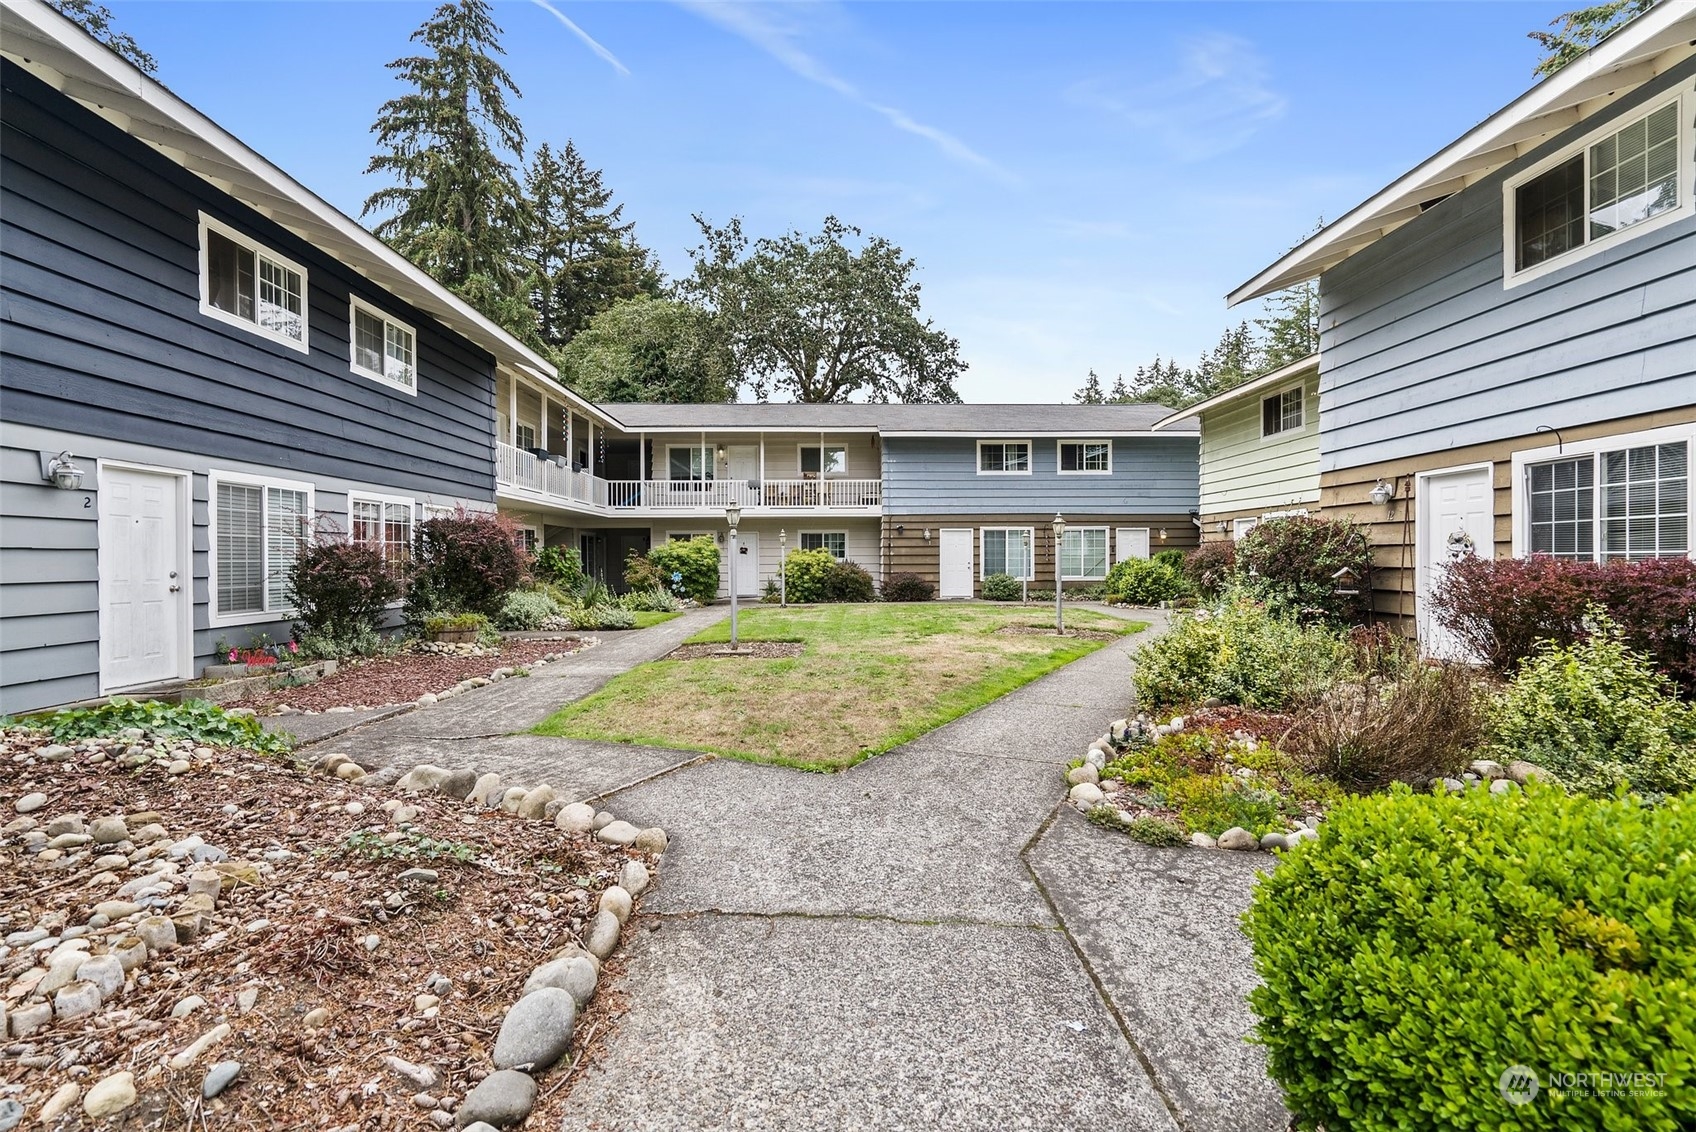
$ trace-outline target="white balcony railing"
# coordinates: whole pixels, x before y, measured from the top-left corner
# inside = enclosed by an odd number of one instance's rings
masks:
[[[878,509],[882,503],[882,480],[849,479],[741,480],[607,480],[503,443],[497,445],[498,481],[503,485],[609,512],[643,510],[684,512],[722,511],[733,503],[747,510]]]

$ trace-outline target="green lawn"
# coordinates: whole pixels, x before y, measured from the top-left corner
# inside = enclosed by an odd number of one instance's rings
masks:
[[[802,641],[802,656],[776,659],[706,657],[651,662],[618,677],[593,695],[559,710],[535,729],[538,734],[616,741],[694,750],[815,770],[837,770],[897,746],[1101,647],[1105,640],[997,632],[1007,626],[1051,627],[1046,610],[986,604],[825,605],[785,610],[761,605],[739,615],[742,641]],[[1147,626],[1084,610],[1066,610],[1067,627],[1123,635]],[[698,634],[690,643],[728,643],[728,619]]]
[[[633,614],[635,621],[634,629],[642,629],[665,622],[680,616],[681,612],[638,611]]]

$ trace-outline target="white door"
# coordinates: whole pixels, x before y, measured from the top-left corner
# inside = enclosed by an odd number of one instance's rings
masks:
[[[1475,555],[1493,556],[1493,505],[1492,470],[1488,466],[1424,477],[1420,483],[1418,520],[1419,574],[1416,608],[1420,639],[1427,655],[1441,659],[1476,660],[1460,642],[1429,615],[1429,598],[1450,562]]]
[[[743,530],[738,532],[734,572],[738,597],[758,597],[761,592],[759,573],[759,537],[757,532]]]
[[[969,528],[963,529],[940,529],[940,598],[972,598],[974,589],[973,554],[973,530]]]
[[[737,489],[736,498],[746,507],[756,502],[752,493],[744,486],[749,482],[759,480],[759,448],[755,445],[730,445],[725,447],[727,479],[742,485]]]
[[[1131,558],[1146,559],[1150,558],[1150,528],[1117,528],[1115,535],[1115,563]]]
[[[98,549],[100,600],[101,688],[123,688],[186,676],[183,639],[192,591],[187,563],[182,560],[181,476],[104,466],[99,477]]]

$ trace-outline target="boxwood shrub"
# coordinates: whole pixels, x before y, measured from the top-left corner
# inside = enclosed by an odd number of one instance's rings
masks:
[[[1190,592],[1188,584],[1180,570],[1168,561],[1130,558],[1117,563],[1110,569],[1104,584],[1107,594],[1135,605],[1153,606],[1185,595]]]
[[[988,601],[1009,602],[1021,600],[1024,596],[1024,589],[1019,580],[1005,573],[995,573],[984,577],[982,584],[982,597]]]
[[[679,594],[704,604],[715,600],[720,586],[720,551],[717,542],[711,536],[699,536],[694,538],[672,541],[653,546],[646,556],[658,573],[660,582]]]
[[[1245,920],[1262,984],[1249,994],[1270,1068],[1301,1128],[1396,1129],[1672,1129],[1696,1127],[1696,851],[1696,798],[1674,798],[1652,807],[1631,796],[1595,799],[1533,784],[1526,792],[1418,795],[1407,789],[1346,800],[1330,811],[1318,842],[1298,847],[1259,883]],[[1655,1073],[1633,1095],[1599,1096],[1560,1087],[1562,1074]],[[1508,1104],[1499,1085],[1511,1066],[1529,1067],[1542,1086],[1530,1103]]]

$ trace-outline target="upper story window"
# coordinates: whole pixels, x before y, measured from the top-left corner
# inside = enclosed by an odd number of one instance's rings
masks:
[[[514,429],[516,446],[521,449],[528,450],[536,448],[536,432],[533,426],[526,424],[517,424]]]
[[[350,360],[353,371],[412,395],[416,395],[415,334],[411,327],[390,318],[355,298],[350,300]]]
[[[1031,474],[1031,446],[1029,441],[978,441],[978,474]]]
[[[1506,213],[1505,279],[1509,285],[1537,276],[1631,231],[1645,231],[1692,211],[1690,185],[1681,182],[1680,172],[1689,159],[1690,134],[1681,97],[1676,97],[1619,125],[1612,124],[1504,186]]]
[[[201,312],[307,353],[306,271],[303,267],[267,249],[225,225],[201,213],[200,222],[200,256]]]
[[[804,477],[843,475],[847,472],[846,445],[802,445],[799,452],[800,470]]]
[[[706,481],[715,479],[715,460],[712,446],[672,446],[668,448],[669,479],[676,480]]]
[[[1110,441],[1060,441],[1058,445],[1058,466],[1061,474],[1111,474],[1112,445]]]
[[[1566,454],[1554,459],[1526,462],[1523,468],[1522,548],[1530,553],[1586,561],[1682,556],[1690,554],[1690,451],[1693,443],[1688,434],[1677,438],[1677,431],[1613,438],[1583,444],[1589,451]]]
[[[1289,431],[1302,429],[1304,422],[1303,389],[1299,386],[1266,396],[1262,401],[1262,437],[1270,437]]]

